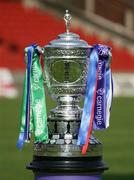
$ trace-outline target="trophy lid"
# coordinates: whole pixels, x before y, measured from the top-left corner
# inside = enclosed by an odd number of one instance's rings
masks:
[[[50,41],[48,45],[44,46],[46,47],[57,48],[90,48],[90,47],[86,41],[80,39],[80,36],[77,34],[70,32],[70,26],[71,16],[68,11],[67,9],[66,12],[64,16],[64,18],[66,26],[66,32],[62,34],[58,35],[57,39]]]

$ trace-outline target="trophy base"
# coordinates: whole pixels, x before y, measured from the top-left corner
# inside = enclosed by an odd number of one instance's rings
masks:
[[[103,173],[104,171],[108,169],[108,167],[102,162],[102,158],[98,156],[99,157],[41,157],[35,156],[34,155],[33,160],[27,167],[27,169],[32,169],[35,174],[54,175],[94,175],[98,174],[99,175]]]
[[[27,169],[33,170],[35,176],[35,180],[88,180],[100,180],[103,172],[109,168],[102,162],[102,144],[96,140],[94,139],[95,144],[89,144],[88,152],[84,155],[81,154],[81,148],[75,144],[68,144],[60,145],[54,144],[56,145],[49,144],[43,145],[45,144],[35,144],[34,149],[34,153],[33,160],[27,167]]]
[[[47,144],[40,143],[34,144],[34,151],[33,160],[27,167],[27,169],[29,169],[33,171],[35,176],[35,180],[100,180],[101,178],[102,173],[108,168],[102,161],[102,146],[101,142],[92,135],[90,137],[89,143],[89,147],[85,155],[84,156],[81,152],[81,147],[77,145],[77,139],[80,120],[79,118],[74,119],[70,120],[62,120],[55,121],[57,120],[51,118],[49,119],[48,120],[51,132],[50,130],[49,139],[49,143]]]
[[[34,156],[37,157],[56,157],[56,158],[63,157],[61,158],[66,157],[64,158],[69,157],[101,157],[102,155],[102,144],[98,140],[94,138],[95,139],[90,139],[90,142],[89,147],[85,155],[84,156],[81,152],[81,147],[76,144],[77,142],[77,140],[75,139],[69,140],[67,141],[63,139],[59,139],[55,140],[54,141],[55,144],[51,144],[51,140],[50,139],[50,143],[46,144],[39,143],[34,145]],[[69,144],[68,143],[67,145],[68,141],[70,141]]]

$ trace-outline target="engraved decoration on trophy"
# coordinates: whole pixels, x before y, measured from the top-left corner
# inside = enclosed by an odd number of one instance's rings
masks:
[[[56,99],[57,103],[57,107],[51,110],[50,115],[48,118],[48,123],[50,139],[50,144],[55,138],[55,142],[60,139],[64,139],[64,143],[68,144],[72,144],[72,142],[77,139],[80,123],[82,111],[79,106],[79,102],[81,97],[85,92],[86,82],[87,67],[88,61],[88,55],[89,45],[84,41],[79,39],[78,35],[70,32],[70,24],[71,16],[67,9],[64,17],[66,28],[66,33],[60,34],[56,40],[51,41],[48,45],[44,47],[45,72],[46,83],[47,81],[47,86],[52,98]]]

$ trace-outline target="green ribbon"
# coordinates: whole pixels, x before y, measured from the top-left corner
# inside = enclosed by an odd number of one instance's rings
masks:
[[[40,48],[37,46],[32,46],[32,64],[30,74],[30,111],[29,124],[28,126],[29,130],[29,134],[34,133],[35,144],[36,143],[40,142],[47,143],[48,141],[48,133],[47,118],[46,105],[45,94],[45,90],[43,86],[43,81],[42,68],[40,62],[40,56],[41,48]],[[26,119],[26,107],[27,89],[27,84],[28,70],[26,70],[25,78],[24,82],[23,95],[22,106],[21,117],[20,134],[17,145],[18,148],[22,148],[24,141],[29,141],[25,137]],[[28,53],[29,47],[25,49],[26,54],[25,52],[26,64],[28,61]]]

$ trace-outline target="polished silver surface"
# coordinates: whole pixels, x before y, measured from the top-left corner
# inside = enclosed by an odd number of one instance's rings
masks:
[[[67,49],[74,48],[86,48],[90,47],[86,41],[80,39],[79,35],[78,35],[74,33],[69,32],[67,33],[66,31],[65,33],[58,35],[57,39],[50,41],[48,45],[45,46],[45,48],[69,48]]]
[[[65,144],[73,144],[77,137],[79,129],[82,112],[82,110],[79,106],[79,101],[80,103],[81,96],[85,94],[86,85],[87,77],[87,69],[89,61],[89,56],[91,48],[86,41],[80,39],[79,35],[74,33],[70,32],[70,27],[71,15],[67,9],[64,17],[66,28],[66,32],[62,34],[58,35],[58,38],[49,42],[50,43],[43,48],[44,53],[45,71],[44,70],[45,76],[45,81],[49,92],[52,98],[57,101],[57,108],[51,109],[50,114],[48,118],[48,124],[50,140],[50,144],[54,144],[59,142],[61,144],[63,143],[63,139]],[[57,142],[56,137],[59,137]]]
[[[35,144],[34,147],[34,155],[37,156],[41,156],[48,157],[46,156],[53,157],[83,157],[82,153],[81,152],[81,147],[76,145],[76,139],[69,139],[68,142],[71,140],[72,142],[73,143],[69,144],[64,141],[66,140],[60,139],[56,141],[54,141],[53,145],[52,143],[46,144]],[[90,138],[90,145],[88,149],[86,155],[85,153],[84,157],[95,157],[102,156],[102,144],[97,139],[93,138],[92,141]]]

